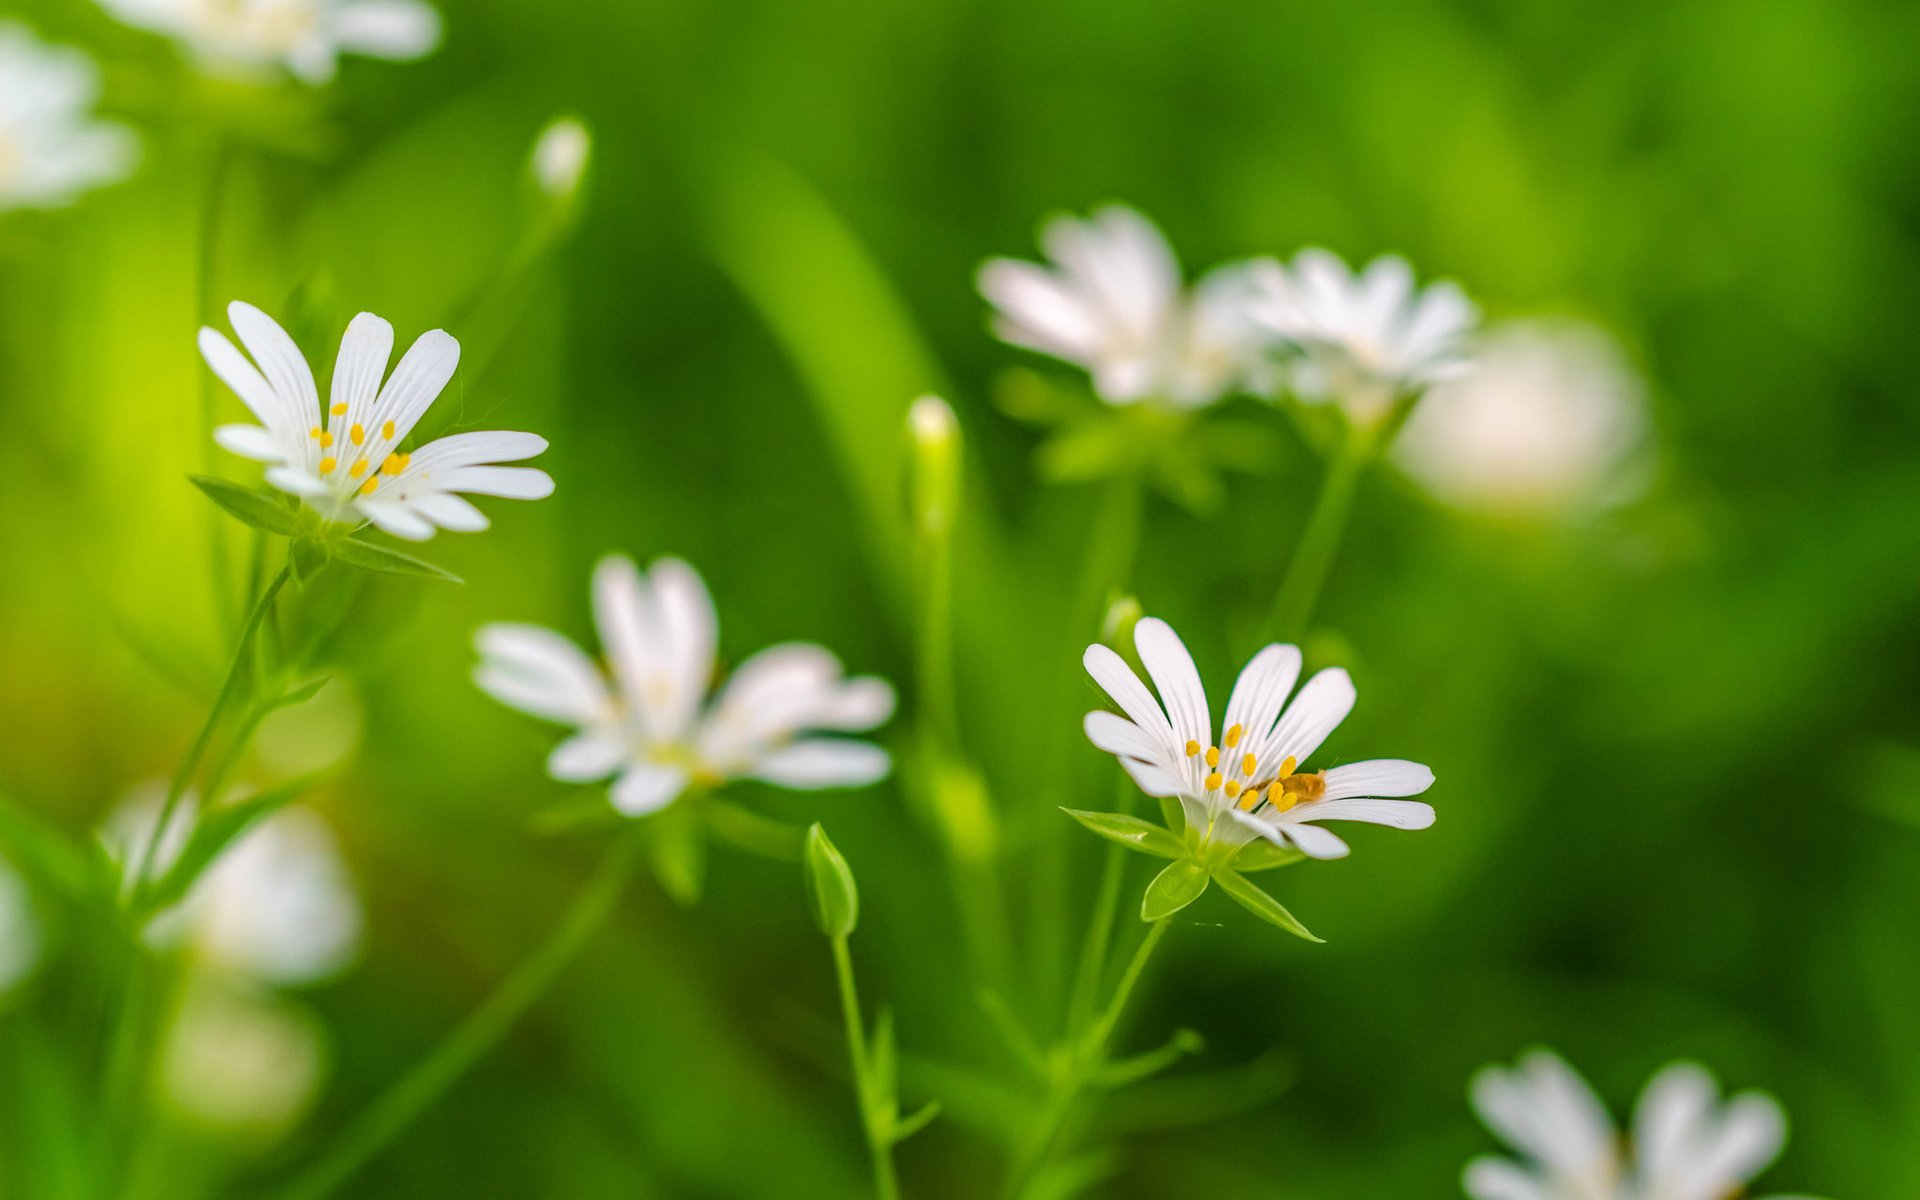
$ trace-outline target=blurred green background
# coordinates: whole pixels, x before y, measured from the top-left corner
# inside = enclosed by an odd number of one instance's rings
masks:
[[[237,296],[284,317],[325,380],[345,320],[371,308],[411,337],[446,323],[467,356],[435,419],[550,436],[551,501],[487,504],[495,529],[430,545],[467,586],[385,584],[329,711],[288,732],[353,750],[350,768],[314,802],[340,832],[369,916],[358,967],[304,997],[328,1029],[332,1077],[303,1125],[272,1147],[184,1137],[170,1153],[241,1195],[321,1141],[512,967],[592,869],[595,836],[536,836],[528,816],[567,793],[541,771],[551,735],[470,686],[470,630],[486,619],[537,620],[588,638],[586,575],[605,550],[687,556],[717,596],[727,659],[797,636],[907,686],[913,662],[900,604],[901,415],[920,390],[947,394],[968,434],[971,474],[959,586],[963,723],[1001,818],[1010,913],[1025,950],[1009,992],[1040,1021],[1060,975],[1041,901],[1086,909],[1099,849],[1076,833],[1063,877],[1035,880],[1057,804],[1109,808],[1115,769],[1079,733],[1090,620],[1070,602],[1103,490],[1041,484],[1031,466],[1037,435],[994,407],[1009,367],[1067,375],[990,339],[971,273],[988,254],[1028,256],[1042,215],[1122,198],[1158,219],[1190,265],[1323,243],[1355,259],[1389,249],[1462,282],[1493,316],[1574,313],[1614,330],[1650,380],[1661,466],[1648,496],[1602,518],[1545,528],[1462,519],[1383,471],[1370,479],[1308,644],[1309,664],[1347,664],[1361,695],[1331,754],[1419,758],[1438,772],[1431,832],[1360,831],[1352,858],[1263,878],[1328,945],[1295,942],[1212,894],[1181,915],[1119,1041],[1142,1050],[1187,1025],[1206,1051],[1094,1114],[1079,1140],[1115,1153],[1096,1195],[1451,1196],[1463,1161],[1493,1147],[1463,1099],[1470,1072],[1537,1042],[1562,1049],[1620,1109],[1657,1065],[1683,1055],[1782,1098],[1794,1135],[1767,1188],[1860,1198],[1920,1195],[1920,605],[1920,413],[1910,375],[1920,282],[1917,9],[1829,0],[1587,6],[1394,0],[1383,5],[877,2],[516,4],[449,4],[443,49],[418,64],[351,61],[322,93],[199,82],[170,46],[76,2],[25,5],[43,36],[89,49],[107,72],[106,112],[143,129],[143,169],[68,211],[0,219],[0,791],[82,835],[137,783],[166,774],[191,736],[224,656],[198,469],[252,481],[248,465],[210,450],[193,329]],[[704,902],[683,910],[642,881],[606,932],[506,1044],[347,1190],[358,1196],[846,1196],[867,1186],[825,946],[806,919],[797,869],[717,848]],[[857,795],[739,794],[782,820],[824,820],[860,878],[865,918],[853,945],[867,1001],[893,1004],[906,1051],[995,1081],[973,1093],[915,1059],[903,1091],[949,1110],[898,1155],[910,1196],[976,1197],[1000,1187],[1000,1135],[1030,1093],[981,1018],[939,856],[896,782]],[[1150,498],[1132,590],[1186,635],[1220,704],[1304,520],[1321,465],[1278,415],[1240,404],[1279,439],[1266,474],[1231,478],[1223,512],[1203,518]],[[572,236],[463,328],[529,219],[523,156],[545,120],[570,110],[593,128],[595,160]],[[233,133],[205,291],[197,277],[213,129]],[[30,1023],[66,1002],[57,918],[49,963],[2,1017]],[[6,1132],[0,1152],[25,1163],[32,1134]],[[910,746],[910,704],[886,736]]]

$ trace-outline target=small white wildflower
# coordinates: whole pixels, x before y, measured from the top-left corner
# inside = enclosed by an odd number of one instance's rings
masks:
[[[1289,267],[1268,259],[1250,267],[1252,317],[1298,353],[1289,378],[1295,391],[1308,402],[1338,402],[1354,422],[1371,423],[1385,414],[1397,397],[1462,373],[1468,364],[1466,340],[1478,318],[1478,311],[1457,286],[1445,281],[1417,291],[1411,266],[1398,256],[1382,256],[1357,275],[1335,254],[1316,248],[1300,252]]]
[[[236,300],[228,307],[229,319],[252,361],[215,329],[201,328],[198,344],[209,366],[238,396],[261,424],[224,425],[214,431],[215,440],[228,451],[269,464],[265,478],[276,487],[300,498],[328,522],[355,526],[366,520],[395,537],[424,542],[439,528],[465,532],[487,529],[488,517],[457,493],[537,500],[551,494],[554,482],[543,470],[497,465],[536,456],[547,448],[546,439],[525,432],[479,431],[448,435],[408,452],[399,448],[451,378],[461,356],[458,342],[441,329],[423,333],[386,377],[394,341],[393,326],[371,312],[356,315],[344,335],[332,379],[330,403],[323,416],[312,371],[297,345],[273,319],[253,306]]]
[[[1264,388],[1261,337],[1246,311],[1250,279],[1244,265],[1216,268],[1189,290],[1183,286],[1179,264],[1161,231],[1134,209],[1111,204],[1085,220],[1064,216],[1049,221],[1039,237],[1049,266],[996,257],[979,270],[978,288],[996,310],[994,328],[1000,339],[1085,368],[1102,400],[1117,405],[1151,400],[1182,408],[1200,408],[1239,388]]]
[[[1158,701],[1116,651],[1098,642],[1085,650],[1084,667],[1126,716],[1102,710],[1088,713],[1083,726],[1094,745],[1116,756],[1132,778],[1150,796],[1179,798],[1188,827],[1202,843],[1233,847],[1260,837],[1318,859],[1336,859],[1350,853],[1346,842],[1317,823],[1324,821],[1355,821],[1415,830],[1431,826],[1434,809],[1424,802],[1382,798],[1416,795],[1430,787],[1434,774],[1423,764],[1402,760],[1369,760],[1306,774],[1299,769],[1353,708],[1356,693],[1347,672],[1336,667],[1318,672],[1287,702],[1301,671],[1301,654],[1296,646],[1272,644],[1259,651],[1240,674],[1228,702],[1219,739],[1215,740],[1206,693],[1190,653],[1169,625],[1147,617],[1134,626],[1135,647],[1159,694]]]
[[[163,1042],[157,1079],[160,1094],[172,1110],[196,1124],[224,1133],[269,1137],[290,1127],[307,1109],[318,1091],[324,1065],[323,1034],[316,1020],[301,1007],[270,993],[230,981],[201,977],[189,982]]]
[[[827,649],[808,643],[786,643],[763,650],[742,663],[717,693],[709,697],[717,651],[717,614],[700,576],[682,560],[658,559],[644,575],[628,557],[609,556],[596,569],[593,584],[596,625],[612,671],[611,683],[586,653],[559,633],[532,625],[492,624],[478,630],[476,682],[487,693],[510,707],[578,730],[551,753],[547,768],[554,779],[588,783],[617,775],[610,794],[615,808],[629,816],[642,816],[668,805],[690,787],[709,787],[746,776],[789,788],[858,787],[878,781],[891,769],[887,751],[864,741],[817,735],[821,732],[857,732],[875,728],[891,716],[896,698],[889,683],[874,677],[845,677],[840,663]]]
[[[592,144],[591,133],[578,117],[565,116],[554,119],[546,125],[536,139],[529,163],[535,181],[546,195],[563,200],[572,197],[577,191],[590,160]]]
[[[101,0],[102,6],[126,24],[176,39],[209,69],[217,73],[244,75],[282,67],[309,84],[322,84],[334,77],[341,54],[406,61],[426,56],[440,44],[441,24],[437,11],[418,0]]]
[[[99,92],[99,71],[81,51],[41,43],[25,25],[0,21],[0,209],[64,205],[82,191],[119,180],[129,173],[138,157],[138,143],[132,132],[120,124],[94,120],[91,113]]]

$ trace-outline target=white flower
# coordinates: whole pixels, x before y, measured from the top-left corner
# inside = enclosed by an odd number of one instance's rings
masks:
[[[1006,259],[990,259],[979,271],[978,288],[996,310],[995,331],[1003,340],[1080,366],[1090,372],[1096,393],[1113,405],[1153,400],[1185,408],[1203,407],[1236,388],[1263,388],[1262,338],[1247,314],[1248,275],[1244,266],[1230,265],[1209,273],[1189,292],[1183,287],[1179,265],[1163,234],[1138,211],[1113,204],[1082,220],[1062,215],[1042,229],[1040,241],[1052,267]]]
[[[1463,1188],[1475,1200],[1730,1200],[1777,1158],[1785,1140],[1785,1119],[1777,1103],[1761,1093],[1746,1092],[1721,1100],[1717,1083],[1700,1065],[1682,1062],[1667,1066],[1648,1083],[1637,1105],[1630,1145],[1623,1146],[1608,1113],[1586,1082],[1556,1054],[1540,1049],[1524,1055],[1515,1068],[1486,1067],[1473,1079],[1473,1102],[1486,1124],[1524,1157],[1520,1162],[1491,1156],[1474,1160],[1464,1171]]]
[[[1434,822],[1434,810],[1424,802],[1390,799],[1424,793],[1434,779],[1427,766],[1403,760],[1370,760],[1305,774],[1298,769],[1352,709],[1356,692],[1346,671],[1336,668],[1320,671],[1287,703],[1301,669],[1301,654],[1296,646],[1272,644],[1259,651],[1240,674],[1229,699],[1218,741],[1210,721],[1208,700],[1192,658],[1174,631],[1163,620],[1144,618],[1135,625],[1135,646],[1159,694],[1158,702],[1120,656],[1104,644],[1089,645],[1083,660],[1090,675],[1126,715],[1101,710],[1088,713],[1083,724],[1093,744],[1113,755],[1148,795],[1179,798],[1188,826],[1205,845],[1240,846],[1258,836],[1318,859],[1343,858],[1350,850],[1343,840],[1317,823],[1325,821],[1356,821],[1410,829],[1425,829]]]
[[[303,1008],[276,995],[227,980],[200,978],[190,981],[167,1033],[158,1068],[159,1092],[173,1110],[203,1126],[234,1133],[269,1136],[283,1131],[305,1112],[318,1089],[324,1065],[324,1037],[317,1021]]]
[[[4,993],[31,973],[39,958],[40,940],[28,889],[4,859],[0,859],[0,993]]]
[[[126,24],[177,39],[214,71],[245,74],[281,66],[308,83],[325,83],[335,75],[338,56],[345,54],[406,61],[423,57],[437,47],[442,29],[437,11],[418,0],[101,0],[102,6]]]
[[[890,770],[887,752],[864,741],[813,735],[820,731],[858,732],[885,722],[894,708],[894,690],[878,677],[847,678],[834,655],[813,643],[785,643],[763,650],[741,664],[715,696],[709,697],[717,650],[717,615],[700,576],[680,559],[662,558],[643,574],[624,556],[607,556],[597,567],[593,583],[595,619],[613,677],[610,683],[587,653],[558,633],[531,625],[493,624],[478,630],[476,682],[487,693],[510,707],[578,730],[551,753],[547,769],[556,780],[590,782],[617,775],[611,794],[614,807],[630,817],[657,811],[691,787],[708,788],[732,778],[748,777],[791,788],[857,787],[878,781]]]
[[[19,207],[54,207],[65,203],[82,191],[123,178],[138,158],[138,144],[131,131],[121,125],[92,119],[91,110],[99,91],[99,73],[93,62],[78,50],[41,43],[25,25],[11,21],[0,24],[0,210]]]
[[[277,985],[296,985],[322,981],[344,970],[357,952],[362,913],[330,830],[316,814],[303,809],[283,809],[248,830],[209,867],[180,904],[157,919],[147,930],[150,941],[163,946],[186,944],[208,965],[248,980]],[[135,793],[113,816],[102,833],[103,842],[129,872],[140,859],[158,817],[164,788],[152,785]],[[183,852],[195,826],[195,806],[190,797],[178,806],[157,848],[150,878],[161,878]]]
[[[1572,321],[1530,321],[1507,324],[1485,338],[1468,373],[1434,386],[1420,401],[1395,444],[1395,457],[1402,469],[1445,502],[1467,509],[1537,511],[1560,509],[1601,495],[1645,441],[1649,425],[1642,383],[1618,345],[1599,327]]]
[[[440,329],[421,335],[382,384],[394,344],[393,328],[386,320],[365,311],[352,320],[342,340],[324,417],[312,372],[296,344],[272,318],[250,304],[230,303],[228,315],[252,362],[218,331],[202,327],[198,344],[209,366],[239,397],[261,424],[222,425],[213,432],[216,441],[231,452],[269,464],[267,481],[301,498],[328,522],[356,524],[364,520],[397,537],[422,542],[439,528],[474,532],[488,527],[487,516],[456,492],[537,500],[552,493],[552,478],[538,469],[495,465],[536,456],[547,448],[546,440],[532,433],[489,431],[454,433],[406,453],[399,448],[438,396],[459,363],[459,342]]]
[[[1370,422],[1385,414],[1396,397],[1460,373],[1467,366],[1466,340],[1478,318],[1477,310],[1456,285],[1443,281],[1416,292],[1411,266],[1398,256],[1381,256],[1356,276],[1338,256],[1317,247],[1299,252],[1290,268],[1268,259],[1250,267],[1253,319],[1299,352],[1290,377],[1295,391],[1310,402],[1337,400],[1355,421]]]

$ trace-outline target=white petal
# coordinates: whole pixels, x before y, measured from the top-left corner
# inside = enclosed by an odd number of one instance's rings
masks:
[[[342,338],[331,384],[329,429],[338,430],[366,422],[370,415],[389,362],[394,341],[394,331],[390,323],[369,311],[354,316]],[[348,410],[338,419],[331,418],[331,409],[345,404]]]
[[[1095,681],[1136,725],[1151,736],[1163,739],[1170,752],[1177,749],[1181,743],[1175,743],[1173,730],[1159,704],[1126,663],[1116,652],[1103,644],[1095,643],[1087,648],[1083,655],[1083,665]]]
[[[671,728],[685,729],[704,701],[712,680],[717,649],[717,615],[711,598],[699,574],[684,561],[673,558],[657,559],[648,570],[663,635],[671,698],[661,706]]]
[[[294,984],[313,982],[339,972],[355,954],[361,926],[361,912],[330,829],[314,814],[302,809],[284,809],[252,829],[222,855],[195,889],[199,903],[195,935],[208,956],[248,977],[273,983]]]
[[[603,677],[587,654],[569,639],[553,631],[532,625],[497,623],[484,626],[475,634],[475,645],[482,661],[476,672],[476,683],[498,700],[530,714],[564,724],[587,726],[610,720],[613,705]]]
[[[1180,743],[1195,741],[1204,746],[1211,744],[1212,734],[1207,697],[1191,655],[1176,634],[1164,621],[1149,617],[1139,621],[1135,628],[1135,643],[1142,662],[1152,678],[1170,720],[1174,738]]]
[[[1123,769],[1146,794],[1156,797],[1172,796],[1181,793],[1184,781],[1180,777],[1163,767],[1153,763],[1122,755],[1118,760]]]
[[[651,607],[651,596],[636,565],[626,556],[608,555],[597,564],[593,578],[593,607],[600,640],[621,688],[629,703],[638,711],[649,712],[647,697],[650,681],[664,652]]]
[[[1615,1134],[1610,1116],[1585,1081],[1554,1053],[1538,1049],[1523,1056],[1515,1070],[1489,1066],[1475,1076],[1471,1090],[1474,1106],[1491,1129],[1519,1150],[1562,1175],[1583,1177],[1613,1161]]]
[[[289,458],[281,442],[264,426],[243,424],[230,424],[216,427],[213,434],[216,444],[233,453],[257,461],[271,463],[283,463]]]
[[[626,749],[619,739],[603,731],[589,731],[564,740],[551,753],[547,761],[548,774],[555,779],[568,782],[591,782],[606,778],[620,767],[626,756]]]
[[[406,503],[381,499],[376,496],[355,501],[355,508],[378,528],[391,535],[406,540],[419,542],[431,539],[435,529],[432,523]]]
[[[1256,749],[1266,742],[1301,669],[1301,653],[1296,646],[1273,644],[1265,647],[1252,658],[1237,679],[1230,697],[1223,724],[1225,730],[1237,725],[1244,726],[1243,745]]]
[[[1165,743],[1147,734],[1136,725],[1122,717],[1106,710],[1098,710],[1086,713],[1082,725],[1089,739],[1097,748],[1114,755],[1133,758],[1165,768]]]
[[[305,497],[323,497],[332,495],[328,485],[316,475],[300,467],[276,465],[264,472],[265,479],[276,487],[293,495]]]
[[[1388,799],[1347,799],[1333,801],[1321,800],[1299,805],[1276,819],[1281,825],[1332,820],[1342,820],[1384,825],[1405,830],[1419,830],[1431,827],[1435,819],[1434,809],[1424,802]]]
[[[342,49],[371,57],[399,60],[416,59],[429,53],[438,45],[441,35],[441,23],[437,12],[428,5],[407,0],[351,0],[340,8],[334,20],[333,35]]]
[[[486,495],[512,499],[537,500],[552,495],[555,483],[545,471],[533,468],[490,466],[465,466],[434,473],[429,480],[436,488],[447,491]]]
[[[1397,797],[1421,794],[1433,784],[1434,776],[1431,769],[1422,764],[1404,760],[1383,759],[1362,761],[1333,768],[1324,773],[1326,791],[1321,798],[1325,802],[1360,797]]]
[[[430,330],[419,337],[405,354],[380,392],[366,425],[370,429],[381,428],[389,420],[396,428],[391,443],[402,441],[439,395],[457,368],[460,355],[459,343],[444,330]]]
[[[273,319],[255,306],[235,300],[228,307],[229,318],[241,341],[278,398],[290,429],[318,426],[319,421],[319,400],[311,369],[295,343]]]
[[[1003,340],[1084,365],[1098,352],[1101,341],[1101,327],[1080,296],[1050,272],[1032,264],[996,258],[983,266],[978,277],[979,290],[1001,313],[994,332]]]
[[[686,774],[677,768],[651,764],[635,764],[622,773],[611,788],[610,797],[614,808],[628,817],[641,817],[661,809],[677,798],[685,789],[687,782]]]
[[[1351,850],[1342,839],[1330,832],[1309,824],[1289,823],[1278,827],[1287,839],[1292,841],[1302,852],[1315,859],[1330,860],[1347,856]]]
[[[1671,1171],[1676,1163],[1683,1166],[1693,1154],[1696,1137],[1718,1098],[1718,1088],[1708,1073],[1695,1063],[1674,1063],[1655,1075],[1645,1087],[1636,1108],[1634,1127],[1637,1157],[1642,1171],[1655,1179]]]
[[[1268,742],[1267,749],[1259,755],[1262,762],[1279,762],[1290,756],[1303,764],[1350,712],[1355,701],[1355,689],[1347,672],[1339,668],[1329,668],[1314,675],[1288,705]]]
[[[487,529],[490,521],[483,512],[469,502],[452,493],[428,493],[412,497],[407,502],[415,512],[439,527],[458,532],[477,532]]]
[[[1556,1194],[1547,1190],[1545,1184],[1510,1161],[1489,1156],[1475,1159],[1469,1163],[1462,1177],[1462,1189],[1472,1200],[1556,1200]]]
[[[893,714],[896,704],[895,689],[886,681],[877,677],[863,676],[843,681],[834,686],[815,708],[806,723],[805,728],[854,732],[870,730],[886,722]]]
[[[1706,1186],[1735,1191],[1764,1170],[1779,1156],[1785,1141],[1785,1120],[1778,1104],[1766,1096],[1755,1093],[1744,1093],[1733,1098],[1723,1109],[1719,1125],[1711,1139],[1701,1147],[1702,1156],[1695,1168],[1694,1178]]]
[[[800,741],[766,755],[752,768],[753,777],[788,788],[807,789],[865,786],[884,778],[890,769],[890,759],[886,751],[868,743],[839,739],[818,738]]]
[[[304,434],[310,426],[302,424],[303,417],[290,403],[284,402],[260,372],[224,335],[213,329],[202,327],[198,335],[199,348],[209,368],[227,385],[266,428],[281,437],[290,438],[295,433]]]
[[[439,438],[422,446],[410,456],[410,469],[429,471],[516,461],[536,456],[548,448],[548,440],[536,434],[512,431],[473,431]]]

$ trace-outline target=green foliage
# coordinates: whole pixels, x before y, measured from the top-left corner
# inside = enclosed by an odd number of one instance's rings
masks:
[[[285,493],[251,489],[220,478],[191,474],[188,479],[224,511],[251,527],[282,536],[294,536],[300,532],[299,514]]]
[[[355,538],[344,538],[327,543],[326,550],[330,557],[344,564],[370,573],[430,579],[458,583],[463,582],[460,577],[433,564],[406,553]]]
[[[1311,933],[1283,906],[1258,886],[1229,867],[1214,867],[1211,878],[1230,896],[1245,909],[1264,920],[1300,938],[1318,943],[1324,940]]]
[[[1147,922],[1157,922],[1177,913],[1198,899],[1206,890],[1210,881],[1210,873],[1205,865],[1190,859],[1181,859],[1169,864],[1150,883],[1143,898],[1140,911],[1141,919]]]
[[[1090,832],[1130,849],[1161,857],[1180,858],[1187,854],[1187,848],[1182,839],[1165,828],[1126,814],[1062,809]]]

